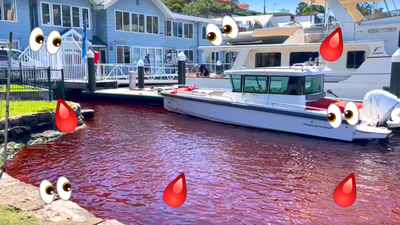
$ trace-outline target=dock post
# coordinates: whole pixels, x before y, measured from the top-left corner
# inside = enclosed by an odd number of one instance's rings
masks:
[[[144,87],[144,62],[140,59],[137,63],[138,70],[137,68],[138,74],[138,87],[139,89],[143,89]]]
[[[221,76],[222,72],[222,65],[220,61],[218,59],[216,66],[216,74],[217,76]]]
[[[50,65],[47,69],[48,86],[49,88],[49,102],[53,101],[52,100],[52,96],[51,98],[52,94],[51,91],[52,87],[51,78],[51,70]]]
[[[390,85],[389,92],[395,95],[399,98],[400,96],[400,31],[399,34],[399,40],[398,45],[399,49],[392,55],[392,63],[391,72]]]
[[[184,53],[182,52],[181,51],[178,55],[178,84],[183,85],[187,84],[186,83],[185,79],[186,73],[186,57]]]
[[[130,90],[134,90],[136,87],[136,73],[138,72],[134,71],[130,71],[129,76],[129,88]]]
[[[88,80],[89,84],[88,85],[89,91],[95,91],[96,89],[96,80],[95,76],[94,61],[94,54],[92,50],[88,50],[90,51],[87,53],[88,71]]]

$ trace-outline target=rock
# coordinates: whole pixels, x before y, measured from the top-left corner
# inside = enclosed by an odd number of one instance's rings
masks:
[[[94,118],[94,110],[90,109],[84,109],[86,110],[81,110],[81,113],[85,119],[90,119]]]

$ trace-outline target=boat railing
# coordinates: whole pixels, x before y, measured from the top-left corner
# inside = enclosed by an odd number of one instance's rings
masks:
[[[212,93],[207,93],[191,92],[179,92],[180,95],[189,95],[194,96],[209,97],[211,99],[215,99],[216,97],[229,99],[233,102],[236,102],[232,97],[228,96],[218,95],[218,96],[210,94]]]
[[[267,106],[269,103],[272,107],[276,107],[275,105],[289,106],[297,108],[303,108],[305,110],[311,110],[322,111],[326,111],[326,109],[322,108],[314,107],[310,106],[298,105],[285,103],[281,103],[269,101],[262,100],[250,99],[246,99],[248,100],[244,101],[245,104],[249,104],[248,102],[251,101],[263,103],[267,103],[265,104],[252,104],[254,105],[260,105]],[[249,103],[251,104],[253,103]]]

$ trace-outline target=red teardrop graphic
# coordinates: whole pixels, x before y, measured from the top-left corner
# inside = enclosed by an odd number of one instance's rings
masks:
[[[169,206],[173,207],[177,207],[181,205],[185,202],[187,194],[186,183],[184,173],[182,173],[174,180],[167,186],[164,192],[164,200]]]
[[[347,207],[353,204],[356,198],[356,185],[354,173],[352,173],[341,182],[336,188],[333,194],[334,202],[335,200],[336,204],[342,207]]]
[[[78,124],[78,119],[75,113],[72,109],[66,102],[61,99],[59,99],[57,105],[55,117],[55,121],[57,128],[61,131],[66,133],[70,132],[74,130]]]
[[[320,47],[320,53],[323,58],[328,61],[334,61],[338,60],[341,56],[343,51],[343,40],[342,35],[341,28],[339,27],[328,36],[322,43]]]

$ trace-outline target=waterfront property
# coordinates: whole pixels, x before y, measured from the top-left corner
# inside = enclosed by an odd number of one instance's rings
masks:
[[[135,65],[139,59],[144,59],[146,55],[150,54],[151,67],[160,67],[166,64],[174,64],[177,53],[183,51],[187,57],[188,62],[198,62],[200,58],[200,52],[196,49],[200,46],[212,45],[206,38],[205,27],[208,23],[213,22],[220,26],[221,22],[208,19],[172,13],[161,0],[138,0],[134,1],[126,0],[110,0],[106,1],[96,0],[36,0],[32,1],[24,0],[1,1],[4,11],[0,18],[0,25],[7,28],[0,31],[0,42],[3,47],[9,36],[9,32],[13,32],[15,43],[14,47],[30,57],[41,62],[45,66],[59,67],[63,66],[56,62],[63,61],[69,65],[75,65],[84,63],[77,57],[81,54],[84,26],[87,21],[87,39],[88,48],[99,52],[100,56],[99,63],[108,64],[116,64]],[[53,30],[58,30],[63,38],[63,44],[61,53],[52,60],[45,60],[48,56],[45,47],[41,49],[39,53],[33,53],[29,48],[29,35],[31,30],[36,27],[40,27],[46,36]],[[223,57],[219,58],[219,53],[215,53],[211,60],[216,60],[224,61]]]

